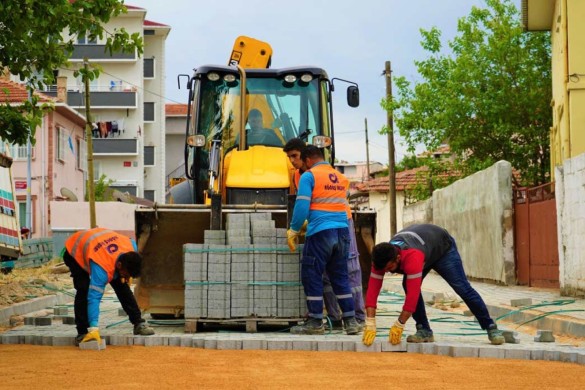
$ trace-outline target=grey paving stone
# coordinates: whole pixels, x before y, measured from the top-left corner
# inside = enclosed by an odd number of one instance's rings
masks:
[[[292,350],[292,341],[272,340],[268,340],[267,343],[267,350]]]
[[[127,343],[127,336],[118,334],[114,335],[111,335],[110,338],[110,345],[121,346],[129,345]]]
[[[532,298],[519,298],[515,299],[511,299],[510,302],[511,306],[516,307],[527,306],[532,305]]]
[[[382,342],[379,340],[375,340],[372,345],[368,346],[364,345],[361,341],[358,342],[354,341],[353,344],[354,349],[355,347],[355,352],[381,352],[382,350]],[[347,342],[344,342],[344,350],[346,350],[345,347],[345,343]]]
[[[560,356],[560,352],[556,350],[547,350],[543,351],[543,360],[552,361],[558,361]]]
[[[181,345],[181,339],[183,339],[179,336],[171,336],[167,338],[167,342],[165,345],[171,346],[175,346],[180,347]]]
[[[184,337],[180,337],[180,346],[183,347],[193,347],[193,337],[191,336],[187,336],[189,337],[182,336]]]
[[[420,353],[427,354],[436,354],[436,347],[435,343],[421,343],[420,352]]]
[[[94,340],[86,342],[80,343],[79,348],[82,350],[93,350],[97,351],[106,349],[106,341],[102,339],[100,344],[96,341],[98,340]]]
[[[578,358],[578,355],[576,351],[560,351],[559,356],[559,361],[563,362],[576,363]]]
[[[313,351],[317,351],[318,349],[318,341],[300,340],[293,340],[292,343],[292,349],[295,350]]]
[[[531,358],[531,353],[532,351],[527,349],[521,348],[507,348],[509,349],[505,349],[505,357],[509,359],[513,359],[530,360]]]
[[[67,316],[62,318],[62,323],[66,325],[75,325],[75,318],[70,316]]]
[[[453,347],[452,345],[443,343],[436,343],[436,354],[439,355],[447,356],[451,356],[452,352],[451,351]]]
[[[479,357],[484,358],[498,358],[502,359],[506,357],[506,349],[504,348],[492,347],[483,346],[485,347],[479,347]]]
[[[145,339],[148,337],[146,336],[134,336],[130,338],[132,341],[132,345],[139,345],[144,346],[145,344]]]
[[[577,363],[583,365],[585,365],[585,352],[579,352],[577,355]]]
[[[537,342],[555,342],[555,338],[551,330],[538,330],[536,336],[534,337],[534,341]]]
[[[544,350],[540,349],[532,349],[531,347],[531,354],[530,359],[533,360],[544,360]]]
[[[342,341],[343,349],[343,351],[354,352],[356,351],[356,342],[354,341]],[[376,342],[375,340],[374,342],[373,346]]]
[[[52,345],[55,346],[74,346],[75,344],[75,336],[54,336],[52,341]]]
[[[56,316],[67,316],[69,313],[69,308],[67,307],[54,307],[53,310],[53,314]]]
[[[407,347],[408,343],[403,339],[400,344],[394,345],[393,345],[386,340],[380,342],[381,346],[381,352],[407,352]]]
[[[21,344],[21,339],[20,341],[21,336],[12,334],[4,334],[0,335],[0,344]],[[23,340],[24,342],[24,338],[23,336]]]
[[[34,322],[35,326],[48,326],[52,325],[52,318],[48,317],[35,317]]]
[[[336,340],[318,340],[320,341],[316,341],[317,347],[317,351],[343,351],[343,342]]]
[[[242,340],[242,349],[247,350],[266,350],[267,348],[267,342],[266,340],[254,339],[250,339],[246,340]]]
[[[164,338],[160,336],[152,335],[151,336],[145,337],[144,340],[144,346],[148,347],[149,346],[161,346],[165,345],[164,342]]]
[[[505,339],[505,342],[509,344],[519,344],[520,340],[518,332],[506,330],[502,332]]]
[[[472,346],[458,345],[460,346],[453,346],[451,350],[451,356],[454,357],[478,357],[479,355],[479,348]]]
[[[221,350],[238,350],[242,349],[242,341],[240,340],[217,340],[216,347],[216,349]]]
[[[406,343],[406,351],[409,353],[422,353],[422,343]]]
[[[205,339],[203,345],[205,349],[217,349],[217,340],[211,339]],[[194,341],[194,346],[195,344],[195,339]]]

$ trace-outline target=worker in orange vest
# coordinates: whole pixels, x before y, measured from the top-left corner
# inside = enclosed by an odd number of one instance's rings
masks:
[[[143,319],[135,298],[129,285],[130,278],[138,277],[141,271],[142,257],[139,253],[135,241],[112,230],[97,227],[92,229],[80,231],[69,237],[65,242],[65,247],[62,254],[65,263],[70,270],[76,292],[74,303],[75,320],[78,334],[76,338],[76,344],[95,340],[101,342],[98,325],[99,319],[99,305],[107,284],[111,285],[130,321],[134,326],[133,334],[146,336],[154,334],[154,330]]]
[[[325,162],[321,149],[309,144],[301,151],[301,159],[308,169],[300,178],[298,191],[290,227],[287,233],[289,249],[295,251],[302,225],[308,220],[306,236],[301,262],[301,278],[307,302],[308,318],[304,323],[291,328],[291,334],[323,334],[323,274],[326,270],[341,309],[343,325],[347,334],[358,334],[359,326],[356,320],[352,292],[349,284],[347,260],[350,240],[347,220],[346,177]]]
[[[366,318],[365,307],[362,289],[362,277],[354,226],[350,208],[348,203],[346,210],[350,242],[348,257],[348,271],[349,281],[353,297],[356,320],[362,329]],[[295,193],[298,189],[300,178],[306,169],[301,158],[301,152],[306,146],[306,142],[299,138],[291,138],[285,145],[283,149],[295,170],[292,179],[294,185]],[[324,302],[331,325],[332,330],[339,330],[343,329],[343,323],[341,319],[341,312],[338,305],[337,299],[329,281],[329,277],[325,271],[323,276],[324,288]],[[345,185],[349,188],[349,182]],[[307,225],[302,225],[305,229]]]

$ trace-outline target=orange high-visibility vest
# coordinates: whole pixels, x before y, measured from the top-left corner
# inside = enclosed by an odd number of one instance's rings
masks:
[[[293,184],[294,182],[295,191],[298,192],[299,183],[301,174],[299,169],[297,169],[294,171],[293,178]]]
[[[65,247],[69,253],[85,271],[90,272],[90,260],[102,267],[107,273],[109,282],[113,279],[116,268],[115,267],[116,261],[119,255],[127,252],[136,251],[130,238],[114,231],[103,228],[94,228],[87,230],[78,232],[69,237],[65,242]]]
[[[327,164],[320,164],[312,167],[310,170],[314,177],[315,183],[311,199],[310,210],[338,212],[347,212],[347,190],[346,186],[347,180],[345,176]]]

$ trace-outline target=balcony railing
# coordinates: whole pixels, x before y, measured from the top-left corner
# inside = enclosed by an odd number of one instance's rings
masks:
[[[135,88],[128,86],[117,84],[113,84],[109,86],[90,86],[90,102],[92,109],[101,108],[122,108],[133,109],[137,108],[137,98]],[[85,107],[85,103],[83,90],[78,86],[67,86],[67,104],[74,108],[81,108]],[[52,97],[57,97],[57,87],[53,85],[47,88],[43,93]]]
[[[113,62],[129,62],[137,60],[136,52],[128,53],[118,51],[111,54],[106,50],[105,45],[91,44],[76,44],[70,59],[71,62],[77,62],[82,61],[86,57],[90,60],[96,61]]]
[[[109,156],[123,156],[130,155],[134,156],[138,155],[138,139],[108,138],[92,138],[93,153],[94,155]]]

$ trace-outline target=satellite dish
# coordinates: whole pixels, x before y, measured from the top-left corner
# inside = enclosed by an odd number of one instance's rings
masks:
[[[60,192],[63,198],[64,198],[68,201],[72,201],[74,202],[78,201],[78,199],[76,195],[69,189],[65,187],[60,188]]]

